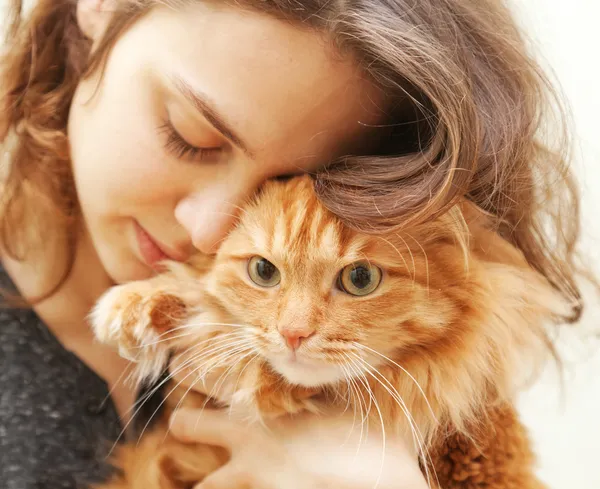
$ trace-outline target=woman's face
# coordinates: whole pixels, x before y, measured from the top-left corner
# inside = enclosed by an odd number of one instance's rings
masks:
[[[86,225],[86,230],[107,273],[117,282],[146,278],[164,256],[184,261],[196,248],[207,252],[213,249],[229,230],[241,205],[267,178],[313,170],[341,155],[358,151],[370,140],[368,126],[379,122],[381,95],[362,75],[350,59],[342,58],[315,32],[302,29],[264,15],[199,2],[184,10],[155,9],[141,19],[118,40],[110,54],[104,75],[81,81],[74,99],[69,120],[69,133],[76,186]]]

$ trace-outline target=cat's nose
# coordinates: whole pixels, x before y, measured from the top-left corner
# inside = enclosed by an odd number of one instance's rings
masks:
[[[314,335],[315,331],[309,327],[301,328],[293,327],[295,328],[284,327],[279,330],[286,343],[288,347],[294,351],[298,349],[302,341]]]

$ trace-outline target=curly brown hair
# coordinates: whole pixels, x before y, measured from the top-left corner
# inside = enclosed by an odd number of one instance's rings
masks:
[[[235,7],[260,11],[326,34],[341,53],[351,52],[371,78],[388,93],[387,124],[394,129],[375,154],[344,157],[314,174],[315,187],[322,202],[349,225],[373,233],[437,216],[465,196],[493,217],[500,235],[523,251],[526,260],[576,305],[571,320],[580,316],[580,295],[574,278],[578,271],[575,248],[579,233],[579,197],[567,162],[569,145],[561,101],[531,55],[511,13],[502,0],[302,0],[234,0]],[[13,17],[2,62],[2,117],[0,126],[5,151],[10,150],[0,210],[0,245],[10,256],[21,258],[41,244],[31,234],[32,220],[41,213],[27,196],[33,191],[46,197],[60,225],[42,232],[62,233],[73,243],[81,221],[71,171],[66,127],[72,96],[80,79],[100,69],[116,39],[141,16],[158,5],[178,7],[193,0],[117,0],[112,20],[94,51],[76,23],[76,0],[38,0],[30,13],[23,15],[21,1],[12,1]],[[553,149],[541,140],[541,130],[549,112],[555,110],[557,125],[553,126]],[[39,227],[46,221],[38,218],[35,235],[43,234]]]

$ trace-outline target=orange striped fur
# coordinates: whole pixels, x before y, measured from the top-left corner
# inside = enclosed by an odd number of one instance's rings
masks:
[[[91,319],[100,340],[119,346],[123,354],[137,361],[141,377],[157,376],[171,352],[180,355],[194,379],[219,377],[211,396],[251,420],[306,410],[326,415],[347,404],[364,413],[370,394],[376,399],[387,431],[417,437],[417,448],[424,457],[424,467],[441,467],[446,445],[453,435],[478,445],[480,427],[494,425],[500,411],[517,437],[519,453],[529,453],[525,437],[511,407],[515,389],[547,350],[544,323],[569,312],[569,307],[540,274],[530,268],[520,252],[489,228],[487,217],[465,201],[436,220],[388,234],[372,235],[357,232],[318,203],[309,177],[300,177],[284,182],[270,182],[242,211],[239,223],[223,243],[215,258],[199,255],[186,264],[170,263],[168,272],[150,280],[114,287],[100,300]],[[164,424],[137,447],[127,448],[119,460],[127,477],[104,487],[150,487],[147,480],[140,486],[130,474],[148,471],[130,468],[141,459],[157,468],[166,455],[158,447],[152,456],[153,437],[165,437]],[[360,260],[382,269],[382,283],[370,294],[360,298],[343,292],[336,284],[341,269]],[[276,287],[264,288],[253,283],[248,274],[248,261],[255,256],[264,257],[278,268],[282,280]],[[279,330],[287,325],[310,327],[315,333],[301,343],[294,362]],[[538,487],[531,473],[531,456],[515,458],[512,453],[496,459],[519,465],[517,487]],[[498,481],[488,487],[513,487]],[[439,458],[427,461],[425,454],[430,453]],[[374,423],[380,419],[373,408]],[[199,447],[186,447],[193,454]],[[194,473],[199,481],[205,473]]]

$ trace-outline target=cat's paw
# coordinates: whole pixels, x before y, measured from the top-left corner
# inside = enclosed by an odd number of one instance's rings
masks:
[[[171,330],[179,324],[185,316],[185,304],[175,296],[155,289],[143,282],[135,282],[113,287],[101,297],[90,315],[90,320],[96,336],[101,342],[117,347],[121,356],[135,362],[140,363],[152,359],[157,363],[165,361],[168,354],[168,341]]]

